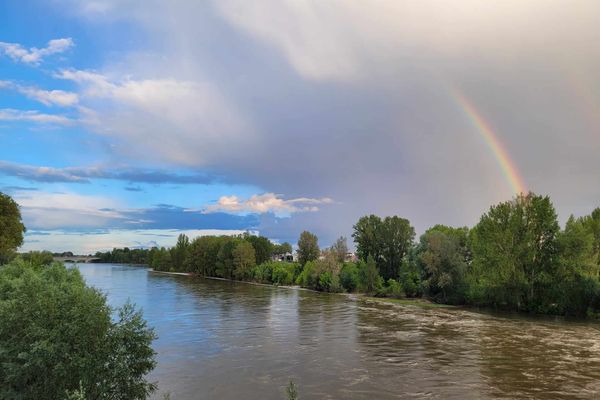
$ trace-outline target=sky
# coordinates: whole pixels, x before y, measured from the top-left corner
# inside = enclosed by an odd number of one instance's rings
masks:
[[[414,1],[388,0],[217,0],[193,1],[75,0],[25,1],[0,1],[0,190],[18,201],[27,230],[23,251],[43,249],[88,253],[120,246],[140,247],[173,245],[179,232],[191,235],[257,232],[277,242],[295,242],[304,229],[318,234],[320,246],[328,246],[340,235],[350,237],[353,225],[363,214],[396,215],[409,219],[419,235],[432,225],[473,226],[491,205],[528,191],[550,196],[563,223],[569,215],[586,215],[600,204],[600,2],[594,0]]]

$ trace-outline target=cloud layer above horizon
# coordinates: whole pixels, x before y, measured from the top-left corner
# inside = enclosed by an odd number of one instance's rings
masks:
[[[252,2],[238,0],[147,2],[57,0],[26,6],[14,0],[0,5],[0,190],[18,199],[29,230],[49,232],[29,239],[29,248],[57,247],[65,232],[119,232],[110,244],[137,246],[140,230],[256,230],[274,240],[295,242],[301,230],[313,230],[327,246],[339,235],[349,236],[354,222],[364,214],[400,215],[409,219],[420,233],[432,224],[472,225],[491,204],[512,198],[514,187],[505,171],[518,175],[526,189],[551,196],[563,221],[571,213],[581,216],[600,204],[600,57],[599,2],[588,0],[548,2],[544,0],[490,2],[462,0],[447,4],[439,1],[275,0]]]

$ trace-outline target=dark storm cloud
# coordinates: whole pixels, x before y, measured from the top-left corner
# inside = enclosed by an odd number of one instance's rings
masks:
[[[122,168],[84,167],[74,167],[58,168],[20,164],[4,161],[0,161],[0,174],[8,176],[18,177],[24,180],[48,183],[60,182],[73,183],[90,183],[92,179],[104,179],[124,181],[134,183],[159,184],[208,184],[216,181],[215,176],[198,173],[185,175],[156,170],[146,170],[126,167]],[[129,187],[126,190],[140,191],[133,187]]]
[[[165,162],[217,171],[231,181],[248,183],[290,197],[331,197],[337,204],[314,214],[299,214],[278,221],[265,213],[259,225],[273,237],[293,240],[302,229],[318,230],[325,244],[339,234],[348,235],[355,220],[363,214],[398,214],[409,218],[420,231],[435,223],[471,225],[492,203],[511,198],[513,192],[487,143],[463,109],[454,92],[459,91],[471,101],[496,134],[530,189],[553,197],[563,219],[571,212],[588,213],[600,200],[600,148],[598,106],[600,102],[600,34],[596,20],[600,4],[594,1],[548,3],[544,0],[493,2],[456,2],[449,8],[432,1],[370,3],[346,1],[317,2],[220,0],[213,2],[143,3],[144,11],[108,0],[100,24],[125,17],[142,28],[157,43],[151,54],[131,54],[127,62],[106,67],[113,74],[136,77],[125,82],[97,76],[81,85],[81,91],[110,87],[104,98],[111,113],[98,110],[97,117],[126,143],[113,151],[143,160],[158,159]],[[143,104],[133,94],[143,93]],[[116,107],[127,111],[114,115]]]

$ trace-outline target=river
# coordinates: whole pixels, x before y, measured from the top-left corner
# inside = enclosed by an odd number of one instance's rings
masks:
[[[600,325],[594,323],[482,313],[471,310],[392,305],[354,299],[348,296],[153,273],[144,268],[109,264],[80,264],[79,268],[87,283],[105,292],[111,305],[119,306],[129,299],[144,310],[144,316],[160,337],[154,342],[158,364],[149,379],[159,382],[159,394],[170,393],[172,400],[211,399],[284,399],[283,388],[292,378],[298,386],[301,399],[421,399],[551,398],[555,399],[596,398],[600,397]]]

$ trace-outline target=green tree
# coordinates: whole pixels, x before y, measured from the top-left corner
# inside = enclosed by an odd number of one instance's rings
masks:
[[[247,235],[244,239],[251,243],[254,249],[256,257],[256,263],[261,264],[270,260],[273,249],[273,245],[270,240],[265,237],[261,236]]]
[[[320,254],[317,236],[307,231],[303,231],[300,236],[298,243],[298,259],[301,266],[304,266],[307,262],[317,260]]]
[[[413,244],[415,233],[414,229],[410,224],[408,220],[396,216],[385,218],[380,226],[381,230],[379,237],[381,249],[380,250],[380,260],[378,264],[381,276],[386,280],[391,279],[397,279],[400,274],[401,267],[405,257]]]
[[[188,237],[184,234],[180,234],[175,247],[171,249],[171,260],[175,271],[181,272],[185,271],[185,263],[188,259],[187,254],[189,248],[190,242]]]
[[[135,311],[131,305],[127,305],[120,310],[116,321],[111,321],[111,311],[103,294],[95,289],[86,286],[77,269],[67,269],[61,264],[56,263],[49,266],[34,265],[18,260],[0,268],[0,366],[0,398],[20,400],[51,400],[65,398],[67,393],[83,392],[88,400],[121,399],[146,399],[155,389],[155,385],[146,381],[145,375],[155,367],[154,354],[150,344],[155,337],[153,330],[147,327],[140,313]]]
[[[381,257],[381,242],[380,238],[382,221],[381,218],[375,215],[368,215],[360,218],[357,223],[353,227],[353,232],[352,236],[356,245],[356,252],[360,260],[366,261],[370,255],[377,262]]]
[[[370,294],[377,293],[381,289],[383,280],[379,274],[374,258],[371,256],[369,256],[366,262],[362,261],[358,264],[359,276],[359,288],[360,290]]]
[[[252,278],[252,273],[253,269],[256,265],[255,251],[252,245],[246,241],[240,241],[235,246],[232,253],[234,274],[235,278],[241,280],[246,280]]]
[[[353,235],[359,257],[363,261],[367,260],[370,255],[375,261],[380,273],[385,280],[398,278],[405,257],[412,246],[415,235],[414,229],[410,224],[408,220],[397,216],[387,217],[382,220],[377,215],[363,216],[353,227],[354,231]]]
[[[437,301],[445,303],[460,303],[464,301],[465,281],[466,270],[469,259],[469,251],[467,246],[468,228],[453,228],[441,225],[437,225],[425,232],[420,238],[419,253],[419,262],[423,271],[423,282],[427,295]]]
[[[0,192],[0,264],[8,260],[13,252],[20,246],[22,245],[24,232],[26,231],[25,227],[21,221],[21,216],[18,204],[9,196]]]
[[[335,256],[338,262],[343,263],[345,260],[346,256],[348,252],[348,248],[347,241],[346,237],[342,236],[335,241],[330,250]]]
[[[543,312],[550,299],[548,291],[551,290],[557,265],[557,245],[556,241],[559,230],[556,213],[549,198],[530,193],[519,195],[511,201],[492,206],[471,232],[471,246],[473,254],[473,261],[471,271],[471,299],[476,302],[522,310]]]
[[[285,242],[283,243],[274,245],[272,249],[272,254],[275,255],[282,255],[290,253],[292,253],[292,246],[289,242]]]

